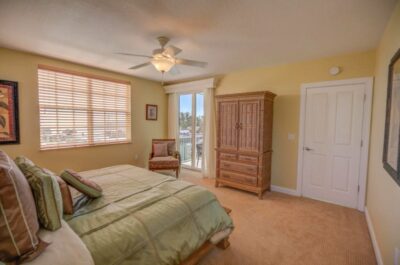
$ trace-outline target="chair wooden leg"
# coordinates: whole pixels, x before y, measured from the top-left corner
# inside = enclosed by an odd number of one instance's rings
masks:
[[[178,180],[179,176],[179,169],[176,169],[176,177]]]

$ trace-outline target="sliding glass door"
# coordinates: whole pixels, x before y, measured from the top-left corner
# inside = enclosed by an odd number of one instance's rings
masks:
[[[179,95],[179,148],[181,155],[183,167],[200,170],[202,169],[203,155],[203,140],[204,118],[204,96],[202,92],[193,92]]]

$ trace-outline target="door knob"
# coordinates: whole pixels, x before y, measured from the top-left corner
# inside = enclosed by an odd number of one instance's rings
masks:
[[[315,150],[308,147],[307,147],[302,148],[306,151],[313,151]]]

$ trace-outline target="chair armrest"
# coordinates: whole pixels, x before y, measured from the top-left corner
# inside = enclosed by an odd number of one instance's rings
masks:
[[[179,160],[179,164],[181,164],[181,159],[180,152],[178,151],[174,151],[173,156]]]
[[[154,154],[152,153],[150,153],[149,156],[149,160],[153,158]]]

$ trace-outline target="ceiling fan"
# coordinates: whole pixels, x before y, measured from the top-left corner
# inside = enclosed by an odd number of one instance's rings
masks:
[[[206,62],[192,60],[180,58],[175,57],[183,50],[175,46],[171,45],[166,46],[170,39],[164,36],[161,36],[157,38],[160,44],[161,48],[153,50],[152,56],[138,54],[128,53],[124,53],[120,52],[116,54],[129,56],[140,57],[151,59],[149,61],[141,64],[130,67],[132,70],[141,68],[149,65],[153,65],[157,70],[163,74],[171,70],[171,74],[175,74],[180,73],[174,65],[184,65],[197,67],[201,67],[203,68],[207,66]]]

